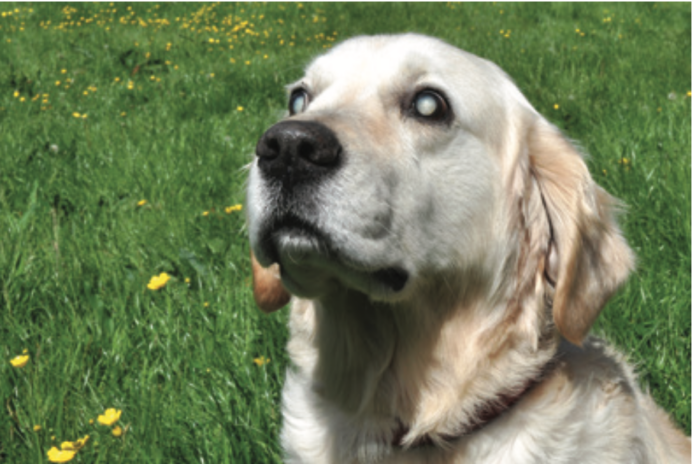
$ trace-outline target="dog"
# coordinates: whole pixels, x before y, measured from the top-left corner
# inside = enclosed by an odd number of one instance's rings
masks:
[[[268,129],[258,141],[247,184],[247,215],[256,303],[268,313],[291,301],[288,350],[291,361],[283,391],[282,445],[287,463],[575,463],[689,463],[692,444],[641,389],[625,359],[602,340],[587,335],[600,310],[634,268],[634,256],[615,221],[620,204],[592,180],[580,151],[532,107],[510,78],[497,65],[434,38],[409,34],[356,37],[345,41],[312,62],[303,78],[289,86],[288,116]]]

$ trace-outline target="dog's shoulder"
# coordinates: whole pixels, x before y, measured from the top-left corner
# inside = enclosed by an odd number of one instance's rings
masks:
[[[576,443],[566,449],[584,449],[597,455],[598,462],[618,462],[656,463],[689,462],[691,454],[691,443],[672,423],[668,415],[657,406],[651,396],[643,391],[637,381],[637,376],[625,356],[605,341],[596,337],[588,337],[580,347],[563,340],[558,348],[556,368],[521,403],[515,415],[526,421],[534,428],[544,429],[553,423],[565,438],[557,437],[561,442],[572,436],[585,443]]]

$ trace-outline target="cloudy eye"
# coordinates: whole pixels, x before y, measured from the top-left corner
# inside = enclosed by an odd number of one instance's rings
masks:
[[[416,94],[412,104],[415,115],[432,120],[442,120],[449,114],[449,108],[444,97],[434,90],[427,89]]]
[[[290,97],[289,104],[289,110],[291,115],[299,114],[305,111],[308,105],[309,101],[309,95],[305,89],[300,88],[293,91]]]

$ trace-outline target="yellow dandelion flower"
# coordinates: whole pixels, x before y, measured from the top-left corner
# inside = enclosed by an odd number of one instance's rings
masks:
[[[83,93],[84,95],[88,95],[89,93],[88,89],[87,91],[86,89]]]
[[[41,431],[42,429],[43,428],[39,425],[35,425],[33,428],[34,431],[37,432]]]
[[[25,97],[21,97],[20,100],[20,102],[25,102],[26,98]]]
[[[121,117],[125,117],[127,114],[126,112],[122,112],[120,115]]]
[[[209,307],[209,302],[204,302],[204,307],[207,307],[205,308]]]
[[[63,463],[68,462],[74,458],[76,453],[75,451],[63,450],[59,450],[55,447],[52,447],[47,453],[48,458],[50,462],[55,463]]]
[[[691,95],[691,91],[687,91],[686,94],[687,97],[691,97],[692,93]]]
[[[61,81],[56,81],[55,84],[56,86],[60,86],[61,85]]]
[[[61,69],[61,74],[63,74],[67,73],[67,70],[65,69]]]
[[[89,422],[90,425],[93,425],[94,423],[94,419],[90,419]]]
[[[20,93],[18,90],[15,90],[13,94],[14,97],[17,98],[19,97]]]
[[[204,216],[208,216],[209,214],[209,212],[207,211],[205,211],[201,214]]]
[[[558,104],[554,104],[554,110],[558,110],[560,106]]]
[[[99,415],[97,419],[99,423],[103,425],[110,426],[114,424],[114,423],[118,421],[122,413],[122,411],[114,408],[110,408],[105,411],[103,415]],[[166,273],[162,273],[159,277],[166,276],[165,284],[169,277]]]
[[[237,205],[230,206],[225,208],[225,212],[228,214],[230,214],[233,212],[237,211],[241,211],[243,207],[241,204],[237,204]]]
[[[190,284],[191,281],[190,278],[186,277],[185,279],[185,283],[188,284]]]
[[[150,80],[154,81],[156,78],[154,75],[151,75],[150,78]]]
[[[259,357],[254,359],[253,362],[259,366],[261,366],[270,362],[270,358],[267,358],[263,356],[261,356]]]
[[[89,435],[85,435],[85,437],[77,440],[73,442],[69,441],[66,441],[61,444],[61,449],[65,451],[73,451],[77,452],[84,447],[89,439]]]
[[[112,435],[115,437],[119,437],[122,435],[123,431],[121,427],[119,426],[117,426],[112,429]]]
[[[241,110],[242,112],[244,108],[242,106],[238,106],[237,109],[237,111],[241,112]]]
[[[116,82],[120,82],[120,77],[115,77],[114,81]]]
[[[26,365],[30,358],[30,356],[25,354],[26,355],[21,355],[17,356],[11,360],[10,361],[11,365],[16,368],[22,368]]]
[[[74,116],[72,117],[79,118],[81,117],[81,114],[78,112],[74,112],[72,115]]]
[[[153,290],[158,290],[165,286],[168,281],[171,278],[165,271],[158,276],[153,276],[147,286],[148,289]],[[99,416],[100,423],[104,423],[100,419],[104,416]],[[111,425],[110,423],[106,425]],[[120,416],[120,410],[119,413]]]
[[[87,118],[87,114],[86,113],[81,116],[82,119],[86,119]]]
[[[137,203],[137,206],[142,206],[146,204],[147,202],[147,200],[145,199],[141,200]]]

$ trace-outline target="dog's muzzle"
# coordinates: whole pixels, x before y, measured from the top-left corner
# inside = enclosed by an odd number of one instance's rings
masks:
[[[404,289],[409,279],[409,273],[400,266],[385,266],[376,270],[348,258],[342,250],[342,243],[338,243],[332,229],[323,225],[325,185],[329,183],[333,175],[339,172],[346,160],[344,150],[335,133],[327,126],[317,121],[299,120],[287,120],[275,124],[263,134],[256,146],[257,166],[266,190],[265,214],[258,230],[255,253],[261,264],[268,265],[275,262],[280,264],[281,274],[286,284],[292,283],[292,271],[288,267],[296,270],[306,264],[331,269],[333,273],[340,268],[340,273],[349,282],[371,282],[362,284],[367,292],[373,283],[378,283],[382,293],[388,292],[397,293]]]

